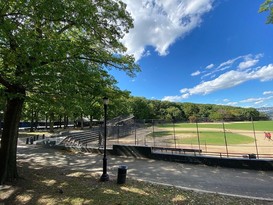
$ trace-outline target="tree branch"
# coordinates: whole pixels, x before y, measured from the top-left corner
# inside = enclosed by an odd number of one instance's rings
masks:
[[[65,26],[58,31],[58,34],[61,34],[62,33],[73,26],[77,24],[75,22],[71,22]]]
[[[12,89],[13,87],[14,86],[7,81],[7,80],[2,77],[2,75],[0,75],[0,84],[1,84],[8,89]]]

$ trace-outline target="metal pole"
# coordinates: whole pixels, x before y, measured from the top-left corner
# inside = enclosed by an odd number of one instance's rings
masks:
[[[154,119],[152,119],[153,128],[152,126],[153,130],[153,136],[154,146],[155,148],[155,142],[154,129]]]
[[[4,118],[3,113],[5,112],[1,111],[0,112],[0,134],[2,134],[2,126],[3,128],[2,123],[2,118]]]
[[[118,127],[118,145],[119,143],[119,125],[117,125]]]
[[[143,120],[145,131],[146,133],[147,127],[145,123],[146,123],[145,120],[146,119]],[[144,139],[144,145],[147,146],[146,141],[146,135],[143,135]]]
[[[200,138],[198,124],[196,120],[196,124],[197,132],[198,142],[199,150],[201,150],[200,145]],[[200,152],[199,153],[200,155]]]
[[[107,165],[106,148],[106,143],[107,127],[106,123],[107,119],[107,102],[108,104],[107,100],[109,99],[105,98],[104,99],[104,148],[103,165],[103,174],[101,176],[100,181],[109,181],[109,175],[107,173]]]
[[[223,121],[223,126],[224,136],[226,149],[227,158],[229,156],[228,151],[227,141],[226,137],[225,126]]]
[[[252,123],[254,138],[256,150],[258,160],[259,159],[259,155],[258,151],[257,142],[255,128],[252,116],[251,119]]]
[[[176,141],[175,128],[175,122],[173,118],[173,126],[174,138],[175,148],[176,150]]]
[[[137,145],[137,141],[136,128],[136,124],[134,119],[134,124],[135,138],[135,145]]]

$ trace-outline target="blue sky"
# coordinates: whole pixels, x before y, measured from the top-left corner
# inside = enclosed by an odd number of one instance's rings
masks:
[[[273,106],[273,24],[266,24],[267,13],[257,13],[263,0],[173,0],[169,1],[163,0],[123,0],[128,6],[128,10],[134,19],[135,27],[124,37],[123,42],[128,49],[128,53],[133,54],[142,70],[134,79],[119,71],[110,71],[118,81],[118,85],[121,89],[130,91],[133,96],[138,96],[150,99],[165,100],[179,102],[184,102],[218,104],[248,107],[262,107]]]

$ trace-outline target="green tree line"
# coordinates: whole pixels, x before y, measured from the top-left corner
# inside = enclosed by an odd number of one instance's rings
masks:
[[[263,113],[261,113],[254,108],[248,108],[211,104],[198,104],[186,102],[174,102],[155,100],[149,100],[143,97],[138,97],[130,96],[130,93],[126,91],[122,91],[112,86],[111,92],[108,92],[110,101],[108,112],[109,118],[113,118],[122,115],[128,115],[133,114],[135,118],[139,120],[148,119],[153,119],[169,121],[185,121],[189,122],[204,121],[231,121],[260,120],[266,120],[269,118]],[[58,98],[52,97],[43,98],[36,96],[30,96],[25,104],[22,120],[34,123],[37,122],[46,121],[53,132],[52,123],[55,122],[60,122],[65,125],[83,117],[88,117],[91,123],[93,119],[99,120],[103,120],[103,106],[102,97],[99,92],[89,92],[91,93],[86,92],[86,94],[81,96],[69,97],[63,95]]]
[[[131,97],[129,100],[129,106],[136,119],[158,119],[170,121],[172,120],[179,121],[188,121],[192,122],[201,121],[218,121],[223,120],[227,121],[230,120],[235,121],[250,120],[251,118],[255,120],[264,119],[268,119],[268,117],[263,113],[258,112],[255,108],[248,108],[229,106],[225,105],[205,104],[198,104],[186,102],[183,103],[179,102],[174,102],[155,100],[149,100],[144,98],[138,97]]]

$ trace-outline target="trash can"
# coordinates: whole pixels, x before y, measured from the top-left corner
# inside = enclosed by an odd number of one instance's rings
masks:
[[[121,165],[120,167],[119,165],[118,172],[117,183],[120,184],[124,184],[126,181],[126,176],[128,167],[125,165]]]

